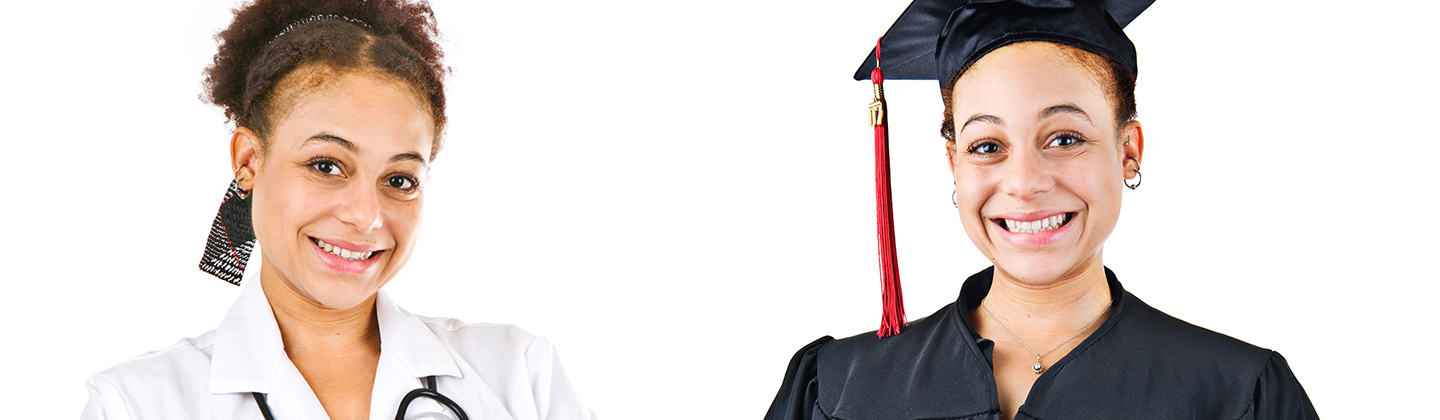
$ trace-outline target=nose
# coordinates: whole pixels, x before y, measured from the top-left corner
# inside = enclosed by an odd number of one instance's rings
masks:
[[[343,194],[338,195],[339,203],[335,209],[335,217],[342,222],[350,226],[360,233],[367,233],[381,227],[383,223],[378,187],[367,183],[360,182],[345,189]]]
[[[1004,164],[1004,168],[1001,172],[1000,188],[1003,193],[1020,200],[1030,200],[1054,189],[1056,184],[1052,165],[1037,152],[1020,152],[1012,155],[1010,159]]]

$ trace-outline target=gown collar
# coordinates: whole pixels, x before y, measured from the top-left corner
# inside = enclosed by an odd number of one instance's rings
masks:
[[[969,310],[978,307],[988,294],[993,282],[994,266],[970,276],[963,284],[959,296],[953,306],[953,312],[960,322],[956,324],[966,335],[975,339],[982,339],[971,328],[972,323],[968,316]],[[1126,307],[1128,302],[1128,295],[1123,288],[1117,277],[1109,268],[1105,266],[1104,270],[1111,298],[1112,306],[1111,316],[1089,337],[1099,337],[1104,335],[1115,323]],[[1073,354],[1093,340],[1088,339],[1069,353]]]
[[[958,298],[952,307],[952,314],[959,321],[954,323],[963,335],[970,338],[967,342],[973,356],[990,361],[989,351],[993,346],[989,339],[981,337],[971,328],[973,324],[968,315],[970,309],[978,307],[987,295],[993,282],[994,267],[992,266],[967,278],[962,287]],[[1077,355],[1111,330],[1124,312],[1127,306],[1129,294],[1125,292],[1117,277],[1109,268],[1105,266],[1104,270],[1112,302],[1111,313],[1104,323],[1065,356],[1046,368],[1046,372],[1069,361],[1073,355]],[[1047,378],[1043,373],[1036,383]]]
[[[211,363],[210,388],[212,394],[257,392],[268,393],[275,388],[277,374],[283,369],[295,369],[286,356],[282,339],[271,308],[259,283],[258,266],[252,268],[238,298],[216,331]],[[376,300],[376,310],[381,336],[381,359],[397,360],[416,378],[431,376],[462,376],[461,371],[454,357],[422,320],[395,304],[385,291],[380,290]]]
[[[967,311],[977,306],[989,291],[993,277],[993,267],[970,276],[964,283],[957,300],[928,317],[913,320],[901,334],[881,339],[873,332],[826,343],[817,350],[816,364],[817,406],[828,416],[835,418],[915,418],[998,419],[1000,410],[991,360],[992,342],[976,334],[970,326]],[[1113,273],[1106,269],[1106,275],[1113,303],[1111,315],[1099,328],[1063,357],[1047,368],[1036,381],[1026,405],[1041,402],[1044,398],[1035,398],[1037,391],[1042,394],[1056,377],[1064,378],[1066,364],[1078,357],[1083,357],[1092,344],[1103,341],[1125,315],[1132,297],[1122,288]]]
[[[990,384],[995,383],[993,371],[993,341],[978,335],[971,326],[973,325],[968,315],[970,309],[978,307],[987,295],[993,283],[994,266],[970,276],[964,283],[959,296],[950,311],[957,321],[953,323],[968,340],[961,340],[976,360],[983,360],[990,369],[984,371]],[[1037,390],[1041,394],[1070,361],[1077,357],[1081,357],[1090,346],[1104,338],[1124,316],[1129,303],[1129,294],[1125,292],[1117,277],[1109,268],[1105,266],[1104,270],[1111,298],[1111,312],[1107,319],[1093,332],[1060,359],[1049,365],[1031,387],[1031,392],[1026,399],[1026,405],[1034,405],[1042,403],[1044,395],[1037,395]]]

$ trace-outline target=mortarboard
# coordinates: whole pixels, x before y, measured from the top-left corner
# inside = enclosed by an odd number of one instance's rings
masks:
[[[1122,30],[1155,0],[917,0],[908,7],[884,35],[881,43],[885,52],[884,70],[889,79],[939,80],[943,86],[954,81],[964,69],[989,52],[1009,44],[1027,41],[1049,41],[1073,46],[1112,59],[1137,73],[1135,47]],[[866,80],[876,65],[876,51],[872,50],[855,74],[855,80]]]
[[[899,333],[905,322],[896,254],[889,176],[888,141],[883,84],[884,78],[901,79],[939,80],[941,87],[950,85],[971,65],[986,54],[1009,44],[1030,41],[1044,41],[1073,46],[1113,60],[1129,69],[1132,74],[1138,73],[1135,47],[1122,30],[1155,0],[917,0],[912,2],[883,36],[854,75],[856,80],[871,79],[874,85],[874,99],[870,105],[870,122],[875,131],[877,216],[883,307],[881,326],[877,333],[882,338]]]

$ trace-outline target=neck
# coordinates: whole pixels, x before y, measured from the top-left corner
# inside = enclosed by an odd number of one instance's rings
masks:
[[[1067,336],[1084,326],[1105,310],[1111,303],[1110,290],[1103,266],[1097,257],[1094,262],[1054,281],[1041,284],[1026,283],[1017,280],[998,267],[995,271],[990,291],[984,300],[984,306],[990,310],[998,320],[1017,335],[1039,338],[1051,336]],[[988,317],[973,319],[989,321]]]
[[[351,357],[369,354],[379,355],[380,337],[378,323],[375,313],[375,294],[354,307],[340,309],[328,308],[303,293],[292,283],[274,270],[263,270],[260,277],[261,286],[275,316],[286,352],[292,358],[306,358]]]

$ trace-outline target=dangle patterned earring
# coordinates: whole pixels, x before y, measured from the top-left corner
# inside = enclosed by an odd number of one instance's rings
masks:
[[[255,235],[251,220],[251,210],[250,191],[239,187],[238,179],[233,179],[225,195],[211,229],[199,267],[203,271],[238,286],[243,276],[244,270],[255,243]]]

